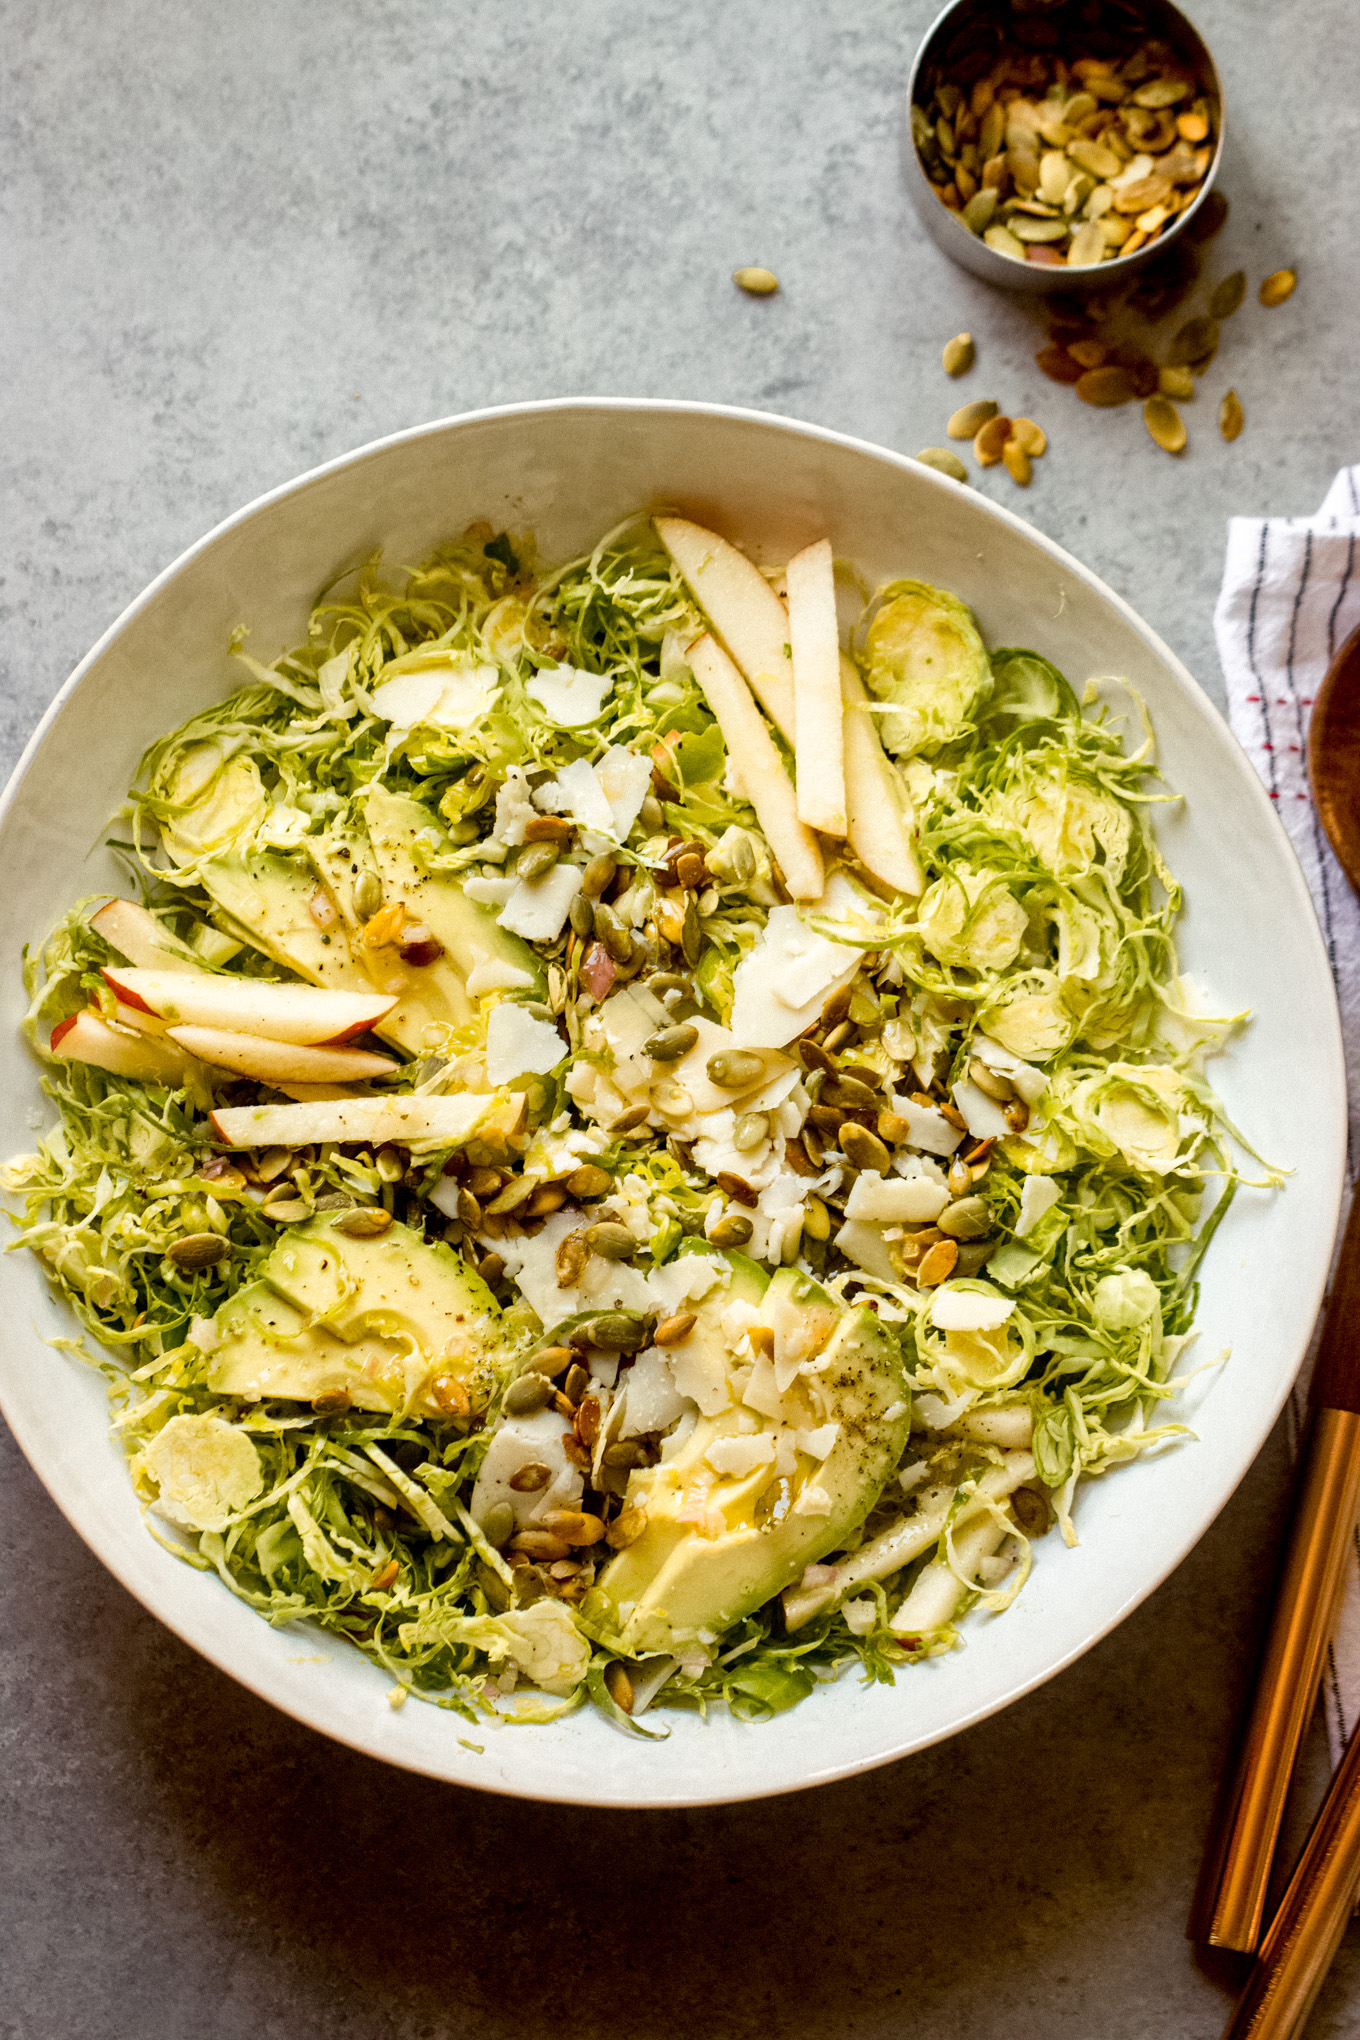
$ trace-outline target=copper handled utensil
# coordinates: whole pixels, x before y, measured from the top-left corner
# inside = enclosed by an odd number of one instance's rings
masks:
[[[1220,1835],[1206,1862],[1190,1934],[1215,1946],[1253,1953],[1260,1944],[1259,1957],[1224,2040],[1290,2040],[1302,2027],[1360,1893],[1360,1732],[1352,1737],[1279,1910],[1261,1943],[1266,1891],[1293,1767],[1317,1688],[1360,1498],[1360,1205],[1353,1203],[1330,1296],[1310,1394],[1312,1416],[1294,1521],[1239,1764]],[[1314,705],[1309,738],[1309,769],[1319,815],[1349,881],[1360,894],[1360,635],[1357,630],[1334,659]]]

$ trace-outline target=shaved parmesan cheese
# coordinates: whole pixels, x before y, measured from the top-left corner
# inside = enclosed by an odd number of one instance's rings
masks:
[[[574,760],[560,771],[555,779],[540,787],[535,796],[535,803],[542,811],[568,815],[583,829],[608,833],[613,828],[613,812],[595,768],[584,758]]]
[[[598,676],[565,664],[555,668],[542,670],[526,683],[526,690],[548,721],[560,728],[575,728],[589,725],[599,720],[605,699],[614,684],[611,676]]]
[[[1002,1107],[972,1082],[965,1079],[953,1085],[953,1097],[958,1110],[965,1120],[969,1134],[978,1139],[1005,1138],[1011,1130]]]
[[[910,1146],[935,1154],[952,1155],[964,1137],[960,1131],[949,1123],[936,1108],[919,1106],[903,1094],[893,1096],[893,1109],[908,1122],[907,1140]]]
[[[782,1414],[782,1395],[777,1383],[773,1361],[764,1355],[757,1360],[742,1396],[744,1406],[776,1421]]]
[[[1007,1077],[1020,1097],[1033,1106],[1047,1089],[1048,1079],[1044,1071],[1023,1060],[985,1034],[979,1033],[974,1038],[971,1051],[987,1067]]]
[[[718,1438],[705,1452],[705,1461],[719,1474],[742,1478],[764,1465],[772,1463],[775,1457],[775,1442],[768,1433],[759,1433],[753,1436]]]
[[[450,731],[460,731],[470,727],[488,712],[500,687],[499,669],[492,665],[470,663],[464,654],[446,653],[425,659],[418,669],[401,673],[376,688],[371,696],[375,714],[402,729],[424,724]]]
[[[550,942],[560,934],[572,901],[580,890],[583,872],[579,866],[558,862],[542,878],[532,881],[519,881],[514,892],[498,917],[499,925],[529,941]]]
[[[498,1087],[528,1074],[547,1074],[569,1053],[568,1046],[561,1038],[554,1023],[534,1016],[521,1007],[501,1000],[493,1009],[488,1022],[486,1060],[488,1079]]]
[[[490,1442],[471,1497],[470,1512],[479,1525],[484,1523],[491,1510],[502,1503],[511,1507],[518,1525],[526,1524],[549,1507],[560,1507],[578,1501],[583,1490],[583,1475],[566,1456],[563,1444],[563,1422],[552,1408],[507,1419]],[[535,1463],[548,1466],[552,1479],[545,1488],[520,1492],[510,1483],[525,1466]]]
[[[1019,1212],[1015,1227],[1016,1237],[1025,1237],[1058,1201],[1061,1194],[1061,1187],[1054,1178],[1042,1174],[1030,1174],[1025,1177],[1022,1188]]]
[[[612,813],[614,834],[619,842],[625,841],[636,821],[651,785],[651,767],[649,757],[616,744],[609,749],[593,768]]]
[[[511,765],[497,794],[494,815],[494,840],[511,848],[524,843],[525,824],[536,815],[526,775],[521,766]]]
[[[470,997],[479,998],[491,992],[528,989],[535,985],[532,975],[502,957],[493,957],[474,945],[469,945],[473,963],[465,981],[466,989]]]
[[[964,1289],[953,1284],[945,1284],[935,1290],[932,1296],[929,1315],[932,1324],[941,1331],[990,1331],[999,1328],[1014,1313],[1015,1301],[986,1291]]]
[[[624,1415],[619,1435],[626,1437],[665,1430],[694,1405],[679,1390],[670,1358],[663,1350],[653,1347],[640,1353],[628,1374]]]
[[[832,1499],[827,1490],[818,1484],[804,1486],[793,1506],[792,1514],[812,1517],[829,1516],[832,1508]]]
[[[866,1273],[880,1280],[896,1283],[901,1281],[901,1271],[895,1265],[883,1233],[876,1225],[862,1221],[848,1221],[836,1234],[834,1244],[845,1256]]]
[[[847,1219],[887,1223],[918,1223],[934,1221],[950,1201],[948,1189],[923,1176],[904,1180],[897,1177],[886,1179],[875,1172],[865,1172],[857,1178],[846,1205]]]
[[[797,1449],[801,1452],[819,1461],[826,1460],[833,1448],[839,1435],[841,1426],[838,1422],[830,1422],[814,1429],[799,1429],[796,1435]]]
[[[852,981],[865,950],[833,942],[811,930],[793,905],[771,909],[761,939],[743,959],[735,971],[732,1036],[742,1046],[783,1047],[816,1019],[831,993]],[[830,913],[866,912],[858,894],[837,874],[826,888],[819,910]]]
[[[462,889],[465,896],[476,904],[499,908],[507,904],[520,882],[512,875],[470,875],[462,881]]]

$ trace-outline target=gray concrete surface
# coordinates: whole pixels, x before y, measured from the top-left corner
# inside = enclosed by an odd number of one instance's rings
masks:
[[[898,167],[901,88],[929,0],[700,0],[683,10],[652,0],[222,0],[30,0],[3,10],[4,613],[0,745],[5,769],[72,664],[148,578],[225,513],[313,463],[396,427],[491,402],[570,392],[695,396],[793,413],[910,451],[937,441],[960,388],[1041,418],[1053,442],[1027,497],[999,469],[982,480],[1125,592],[1221,701],[1210,623],[1230,511],[1309,512],[1357,444],[1351,325],[1356,259],[1329,194],[1355,146],[1349,0],[1202,0],[1196,11],[1229,81],[1231,218],[1207,274],[1300,265],[1293,304],[1268,314],[1250,296],[1190,412],[1191,454],[1175,464],[1147,440],[1136,410],[1094,413],[1037,374],[1035,315],[949,267],[915,225]],[[316,1739],[226,1682],[145,1617],[78,1544],[7,1440],[2,1475],[0,2033],[7,2040],[224,2040],[607,2035],[965,2040],[1212,2040],[1230,2000],[1195,1962],[1181,1931],[1284,1499],[1284,1449],[1275,1439],[1200,1549],[1127,1625],[1054,1685],[956,1742],[861,1781],[748,1809],[614,1816],[502,1803],[395,1774]],[[1309,2029],[1313,2040],[1343,2040],[1360,2026],[1360,1938],[1352,1933]],[[939,370],[941,342],[964,326],[978,339],[979,369],[960,387]],[[741,298],[728,274],[749,261],[772,265],[785,288],[768,303]],[[1233,382],[1249,421],[1234,447],[1216,436],[1217,398]]]

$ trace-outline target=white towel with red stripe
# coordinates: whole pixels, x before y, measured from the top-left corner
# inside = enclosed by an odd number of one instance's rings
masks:
[[[1313,808],[1307,773],[1306,740],[1313,701],[1335,652],[1360,624],[1360,465],[1339,472],[1316,516],[1297,518],[1231,518],[1225,572],[1214,620],[1232,728],[1261,776],[1302,863],[1330,956],[1342,1016],[1349,1084],[1351,1183],[1360,1157],[1360,905],[1336,861]],[[1360,1539],[1356,1538],[1324,1689],[1328,1733],[1335,1761],[1360,1713]],[[1296,1388],[1292,1405],[1296,1438],[1303,1410],[1303,1386]]]

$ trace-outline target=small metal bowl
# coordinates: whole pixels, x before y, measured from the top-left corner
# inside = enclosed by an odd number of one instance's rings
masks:
[[[1132,254],[1077,268],[1024,262],[991,248],[939,200],[917,151],[912,130],[911,109],[925,97],[925,80],[956,38],[980,22],[1010,23],[1017,17],[1033,21],[1037,10],[1005,0],[951,0],[924,36],[916,55],[908,86],[904,146],[909,191],[916,210],[929,235],[946,255],[981,279],[1009,290],[1040,294],[1102,290],[1121,283],[1160,258],[1193,226],[1215,181],[1221,163],[1225,129],[1224,87],[1210,50],[1188,17],[1168,0],[1138,0],[1136,5],[1100,8],[1101,14],[1120,16],[1132,35],[1140,33],[1161,37],[1196,70],[1202,91],[1216,100],[1218,111],[1216,143],[1208,172],[1194,201],[1165,232]],[[1072,42],[1079,43],[1090,26],[1091,7],[1082,0],[1061,1],[1042,13],[1060,31],[1070,17]]]

